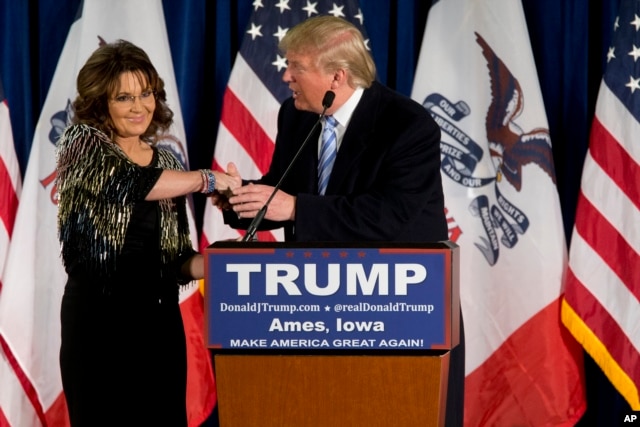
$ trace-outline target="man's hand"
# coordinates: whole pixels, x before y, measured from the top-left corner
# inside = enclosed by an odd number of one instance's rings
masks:
[[[258,184],[250,184],[234,189],[234,195],[228,199],[233,209],[237,214],[239,218],[252,218],[256,216],[258,212],[265,204],[273,192],[274,187]],[[288,194],[279,189],[269,204],[265,217],[265,219],[277,221],[295,220],[295,197]]]

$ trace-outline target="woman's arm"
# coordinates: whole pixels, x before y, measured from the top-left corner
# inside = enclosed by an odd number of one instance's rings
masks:
[[[205,170],[189,171],[164,170],[155,184],[145,198],[145,200],[158,200],[171,198],[185,195],[196,192],[201,192],[205,194],[211,194],[214,190],[222,192],[238,187],[242,184],[240,176],[235,177],[216,171]],[[213,182],[210,180],[213,176]]]
[[[199,280],[204,278],[204,259],[203,255],[198,253],[199,254],[195,254],[184,262],[181,267],[181,274],[185,277],[190,277],[194,279]]]

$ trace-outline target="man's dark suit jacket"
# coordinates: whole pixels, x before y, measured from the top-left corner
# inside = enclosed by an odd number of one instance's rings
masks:
[[[319,126],[311,135],[307,144],[282,184],[281,190],[297,197],[295,221],[281,222],[262,221],[260,230],[285,227],[285,240],[303,242],[326,241],[341,242],[362,241],[431,242],[446,240],[448,236],[440,171],[440,129],[425,108],[416,102],[374,81],[372,86],[365,90],[351,118],[338,151],[325,196],[318,195],[317,177]],[[293,99],[289,98],[283,104],[278,115],[278,131],[272,162],[266,175],[254,182],[276,186],[301,145],[318,120],[318,114],[296,110]],[[446,426],[463,426],[464,369],[464,329],[461,316],[461,344],[454,348],[451,353],[446,410]],[[247,228],[250,222],[246,220],[239,221],[234,213],[230,211],[224,214],[226,223],[236,228]]]
[[[317,181],[318,143],[321,126],[317,127],[281,186],[282,191],[297,197],[295,221],[283,223],[263,221],[260,230],[284,226],[286,241],[373,241],[432,242],[446,240],[448,236],[440,171],[440,129],[428,113],[420,104],[374,81],[370,88],[366,89],[350,120],[339,149],[325,195],[318,195]],[[283,103],[278,116],[278,131],[273,158],[268,173],[257,182],[275,186],[318,119],[318,114],[297,110],[291,97]],[[226,222],[237,228],[246,228],[246,221],[241,225],[233,215],[225,215]]]

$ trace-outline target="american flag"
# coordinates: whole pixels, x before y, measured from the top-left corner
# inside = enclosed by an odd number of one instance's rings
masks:
[[[15,220],[15,217],[18,206],[21,187],[21,175],[13,141],[8,104],[5,98],[1,81],[0,82],[0,293],[2,289],[2,275]]]
[[[0,80],[0,295],[2,292],[3,276],[14,226],[21,188],[21,178],[19,166],[15,151],[9,113],[8,104],[4,96],[2,84]],[[2,377],[2,389],[18,386],[19,379],[9,374],[16,371],[15,361],[10,353],[6,342],[0,332],[0,377]],[[0,393],[0,426],[8,425],[8,415],[4,413],[3,407],[7,401],[4,391]]]
[[[363,15],[356,1],[349,1],[255,0],[251,17],[232,70],[224,96],[221,118],[212,165],[213,169],[226,169],[228,162],[235,162],[243,179],[258,179],[268,170],[274,147],[277,115],[281,103],[292,94],[281,78],[287,65],[285,59],[276,47],[289,28],[310,17],[318,15],[334,15],[350,21],[366,35]],[[205,209],[201,242],[202,249],[215,241],[238,238],[239,232],[224,225],[221,213],[208,204]],[[282,240],[281,229],[274,232],[258,232],[258,239],[264,241]]]
[[[565,297],[562,309],[563,322],[591,356],[634,410],[640,410],[638,390],[640,384],[640,250],[640,0],[622,0],[613,29],[612,46],[608,48],[606,70],[601,83],[591,130],[589,148],[585,161],[571,245]]]

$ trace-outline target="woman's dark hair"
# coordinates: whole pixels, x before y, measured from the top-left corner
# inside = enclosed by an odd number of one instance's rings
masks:
[[[136,75],[143,88],[153,90],[156,104],[151,124],[141,138],[153,144],[157,142],[158,136],[168,130],[173,121],[173,113],[166,103],[166,93],[163,80],[159,76],[148,56],[142,49],[125,40],[119,40],[113,43],[104,44],[95,50],[81,69],[77,78],[77,88],[78,94],[73,103],[74,112],[73,123],[84,123],[99,129],[103,131],[113,139],[115,130],[109,114],[109,98],[119,90],[120,78],[122,73],[131,72]]]

